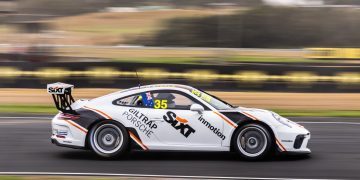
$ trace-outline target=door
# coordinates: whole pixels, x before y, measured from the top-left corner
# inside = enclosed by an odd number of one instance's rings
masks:
[[[217,118],[214,113],[192,96],[181,91],[169,90],[160,90],[156,91],[152,91],[151,96],[153,104],[152,108],[145,108],[141,110],[151,119],[149,120],[156,122],[157,126],[156,132],[153,133],[162,144],[169,146],[179,147],[179,149],[186,149],[186,147],[220,147],[222,140],[226,137],[222,134],[223,128],[223,121]],[[192,104],[199,104],[204,107],[205,110],[201,113],[195,111],[191,111],[190,108]]]

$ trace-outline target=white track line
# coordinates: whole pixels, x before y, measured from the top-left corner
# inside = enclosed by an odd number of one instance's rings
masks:
[[[0,125],[5,125],[20,124],[26,124],[41,123],[51,123],[51,121],[37,120],[25,120],[27,121],[21,120],[13,120],[11,121],[7,120],[5,121],[0,121]]]
[[[255,180],[310,180],[310,179],[296,178],[271,178],[251,177],[233,177],[213,176],[191,176],[171,175],[159,175],[139,174],[126,174],[106,173],[79,173],[53,172],[0,172],[0,175],[45,175],[66,176],[112,176],[125,177],[129,177],[158,178],[180,178],[201,179],[226,179]],[[311,179],[312,180],[322,180],[320,179]]]
[[[34,117],[30,116],[26,117],[26,116],[21,117],[7,116],[3,116],[1,117],[0,118],[1,119],[39,119],[48,120],[53,118],[51,117]]]
[[[297,122],[295,123],[304,124],[339,124],[354,125],[360,125],[360,122],[320,122],[322,121],[316,122],[304,121],[302,122]]]

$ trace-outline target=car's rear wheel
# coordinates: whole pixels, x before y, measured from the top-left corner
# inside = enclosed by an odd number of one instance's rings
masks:
[[[91,147],[92,150],[98,155],[102,157],[109,158],[113,158],[118,157],[124,154],[126,151],[128,145],[129,137],[125,127],[119,123],[118,123],[111,121],[104,121],[97,124],[90,130],[89,139],[89,143]]]
[[[269,131],[263,126],[259,124],[248,124],[244,126],[239,128],[236,132],[233,141],[234,147],[239,154],[244,158],[250,160],[257,160],[262,159],[268,156],[272,149],[273,145],[273,141]]]

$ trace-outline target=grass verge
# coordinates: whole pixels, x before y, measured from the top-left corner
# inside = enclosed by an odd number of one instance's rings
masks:
[[[336,63],[339,61],[333,60],[323,60],[313,59],[301,58],[279,57],[272,57],[262,56],[264,57],[258,56],[233,56],[235,57],[231,57],[225,58],[225,61],[230,62],[242,62],[261,63]]]
[[[0,180],[22,180],[26,178],[15,176],[0,176]]]
[[[336,60],[320,60],[314,59],[298,58],[276,57],[267,57],[247,56],[238,56],[234,57],[217,57],[219,58],[213,57],[146,57],[140,58],[142,57],[131,59],[133,58],[119,57],[109,60],[115,62],[127,62],[150,63],[156,63],[177,64],[202,64],[208,62],[210,64],[216,61],[223,63],[325,63],[340,63]]]
[[[59,111],[54,107],[56,106],[40,105],[0,105],[0,113],[29,113],[48,114],[53,114],[57,112]]]
[[[360,109],[359,111],[353,110],[317,110],[319,111],[313,110],[273,110],[273,111],[278,113],[283,116],[290,117],[360,117]]]
[[[296,110],[276,109],[270,109],[273,111],[278,113],[283,116],[302,117],[300,116],[307,117],[305,116],[318,117],[360,117],[360,109],[359,111],[353,110]],[[27,113],[48,114],[53,114],[58,112],[58,111],[54,106],[46,105],[0,105],[0,113]]]

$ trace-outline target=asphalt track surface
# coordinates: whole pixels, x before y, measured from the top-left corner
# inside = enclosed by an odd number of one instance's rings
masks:
[[[50,118],[45,116],[38,118],[7,117],[1,116],[0,121],[0,172],[56,172],[79,173],[106,173],[129,174],[165,175],[196,176],[239,177],[282,178],[351,179],[360,179],[360,118],[291,118],[295,121],[300,122],[313,133],[309,146],[313,152],[310,156],[276,156],[268,160],[257,162],[250,162],[242,160],[234,153],[204,152],[133,152],[118,160],[102,160],[89,151],[58,147],[50,143]]]

